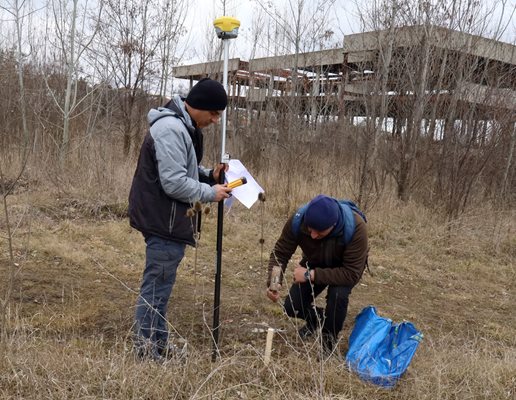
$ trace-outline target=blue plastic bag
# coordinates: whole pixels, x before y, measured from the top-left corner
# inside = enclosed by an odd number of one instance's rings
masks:
[[[423,336],[412,323],[405,321],[398,324],[393,324],[392,320],[377,315],[375,307],[369,306],[363,309],[355,319],[355,324],[349,340],[349,349],[345,359],[349,368],[357,373],[364,380],[385,387],[389,388],[394,386],[408,367]]]

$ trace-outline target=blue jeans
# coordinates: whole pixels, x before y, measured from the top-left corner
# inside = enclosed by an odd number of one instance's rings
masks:
[[[148,355],[153,356],[158,355],[166,347],[168,339],[168,330],[166,316],[167,306],[176,278],[177,269],[185,253],[185,244],[160,238],[156,236],[147,236],[146,240],[146,263],[139,295],[136,305],[135,322],[135,343],[139,355],[143,356]]]

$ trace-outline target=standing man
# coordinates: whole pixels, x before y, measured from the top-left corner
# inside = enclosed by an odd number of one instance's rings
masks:
[[[292,215],[287,221],[270,257],[268,280],[269,287],[273,266],[280,265],[284,273],[288,262],[299,246],[303,253],[302,259],[294,270],[293,283],[283,306],[288,316],[304,319],[306,323],[297,333],[304,339],[314,334],[318,327],[322,328],[323,350],[326,355],[330,355],[335,347],[338,335],[342,328],[345,320],[348,306],[348,298],[352,289],[359,281],[366,265],[368,253],[368,241],[366,224],[360,213],[354,210],[349,204],[324,195],[318,195]],[[327,287],[326,308],[314,307],[315,298]],[[279,292],[268,289],[267,296],[274,302],[279,301]]]
[[[217,122],[227,105],[227,96],[224,87],[217,81],[206,78],[196,84],[185,99],[176,96],[163,107],[150,110],[148,117],[150,128],[143,141],[129,196],[129,213],[130,225],[142,233],[146,243],[146,263],[139,296],[136,304],[135,327],[135,345],[138,356],[159,360],[168,354],[168,330],[166,318],[167,304],[175,282],[177,269],[184,255],[186,244],[194,246],[194,220],[186,215],[187,210],[196,202],[217,202],[228,197],[232,190],[225,185],[217,184],[221,170],[226,167],[221,164],[211,171],[200,166],[203,154],[203,135],[201,129]]]

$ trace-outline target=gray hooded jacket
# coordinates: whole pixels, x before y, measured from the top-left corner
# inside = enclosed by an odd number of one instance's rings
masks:
[[[215,199],[215,189],[209,185],[215,183],[210,176],[210,171],[198,165],[197,159],[191,133],[195,130],[193,123],[185,108],[184,103],[179,96],[174,96],[173,101],[176,111],[163,107],[150,110],[148,117],[150,128],[144,139],[129,196],[129,216],[131,226],[140,231],[145,235],[155,235],[167,239],[194,245],[193,233],[194,225],[192,218],[186,217],[186,211],[195,201],[210,202]]]

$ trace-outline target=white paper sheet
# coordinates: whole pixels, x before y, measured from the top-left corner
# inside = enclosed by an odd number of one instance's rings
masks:
[[[245,207],[250,208],[258,199],[258,194],[264,191],[251,175],[240,161],[233,159],[229,161],[229,168],[226,174],[226,178],[227,182],[231,182],[245,176],[247,183],[232,190],[232,196],[241,202]],[[229,206],[231,203],[231,198],[225,203]]]

